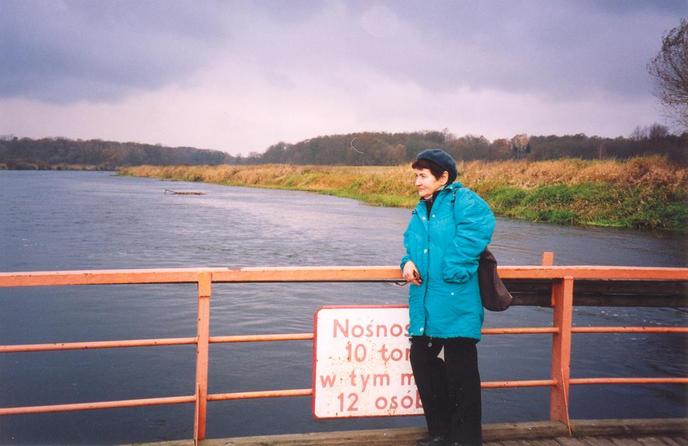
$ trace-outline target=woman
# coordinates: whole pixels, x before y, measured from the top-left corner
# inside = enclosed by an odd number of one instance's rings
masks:
[[[404,237],[406,256],[400,261],[404,279],[411,284],[409,298],[411,350],[410,358],[415,381],[419,391],[428,428],[429,438],[418,441],[417,445],[482,445],[480,377],[478,369],[476,345],[480,338],[483,316],[477,273],[479,256],[489,243],[495,226],[495,219],[488,205],[475,193],[456,182],[457,172],[455,160],[442,149],[430,149],[420,153],[412,165],[420,201],[413,212]],[[437,356],[444,347],[444,361]]]

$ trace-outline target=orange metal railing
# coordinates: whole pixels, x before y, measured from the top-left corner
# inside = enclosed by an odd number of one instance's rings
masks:
[[[312,396],[312,389],[296,389],[208,394],[208,364],[210,344],[225,343],[292,341],[313,340],[313,333],[251,335],[243,336],[210,336],[210,301],[213,283],[298,282],[385,282],[402,280],[397,267],[298,267],[294,268],[245,268],[239,269],[217,268],[35,272],[0,273],[0,287],[17,287],[126,284],[196,283],[198,287],[198,310],[197,333],[196,337],[16,345],[0,345],[0,353],[196,344],[196,375],[193,395],[68,404],[0,408],[0,415],[10,415],[188,403],[195,403],[194,441],[205,438],[207,402],[212,401],[303,396]],[[656,268],[577,266],[553,266],[553,253],[544,253],[542,266],[499,267],[499,272],[502,279],[547,280],[552,282],[553,325],[549,327],[497,328],[483,329],[483,335],[547,334],[552,336],[552,346],[550,379],[482,382],[482,388],[550,387],[550,419],[570,426],[568,396],[570,385],[589,384],[688,384],[688,378],[653,377],[605,378],[570,378],[571,344],[572,333],[688,333],[688,327],[574,327],[572,323],[573,313],[573,292],[575,280],[638,281],[688,281],[688,268]]]

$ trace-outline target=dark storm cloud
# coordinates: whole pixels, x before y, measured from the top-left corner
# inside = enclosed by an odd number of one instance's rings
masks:
[[[133,89],[155,88],[169,81],[182,79],[207,61],[207,50],[222,42],[224,36],[222,28],[215,18],[215,8],[207,2],[203,9],[196,8],[196,2],[122,2],[76,1],[53,2],[45,1],[3,1],[0,5],[0,51],[3,67],[0,73],[0,95],[6,97],[26,97],[58,102],[86,99],[104,100],[118,98]]]
[[[249,66],[270,85],[288,89],[300,83],[304,72],[346,89],[341,72],[407,82],[441,93],[459,88],[484,89],[531,94],[556,100],[603,94],[632,98],[647,96],[652,87],[644,65],[657,52],[663,32],[678,24],[688,10],[688,0],[659,2],[631,1],[546,1],[462,2],[438,1],[379,2],[359,1],[327,2],[289,1],[223,2],[164,1],[132,2],[69,1],[61,2],[7,1],[0,3],[0,49],[4,66],[0,73],[0,97],[28,97],[50,102],[68,102],[76,100],[114,100],[138,90],[154,90],[170,83],[182,84],[192,75],[216,63],[230,62],[239,67]]]
[[[392,8],[402,21],[414,24],[421,45],[414,45],[403,36],[396,37],[398,45],[382,51],[373,44],[362,54],[371,61],[377,59],[379,68],[400,77],[422,82],[427,88],[442,89],[464,86],[471,88],[493,88],[514,92],[525,92],[557,97],[567,97],[605,92],[627,96],[647,95],[651,83],[644,66],[658,50],[663,32],[679,23],[679,17],[688,14],[688,1],[662,2],[570,2],[544,1],[474,2],[449,2],[407,2],[405,8]]]

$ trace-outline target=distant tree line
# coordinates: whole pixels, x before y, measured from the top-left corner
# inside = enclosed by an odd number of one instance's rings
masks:
[[[665,155],[672,161],[683,164],[688,163],[688,131],[680,135],[672,135],[666,127],[656,124],[648,127],[637,127],[630,137],[607,138],[582,134],[558,136],[530,136],[526,150],[518,151],[512,139],[497,139],[491,142],[486,137],[469,135],[457,137],[446,131],[430,131],[407,133],[360,133],[318,137],[291,144],[281,142],[271,146],[262,154],[254,154],[242,161],[250,163],[325,164],[364,165],[395,165],[413,160],[418,152],[426,148],[441,148],[452,154],[457,160],[505,160],[515,158],[533,160],[541,160],[565,158],[599,159],[612,158],[624,159],[636,156],[655,154]]]
[[[147,165],[179,165],[183,164],[196,165],[235,163],[238,159],[222,151],[197,149],[189,147],[168,147],[130,142],[125,143],[99,140],[73,140],[65,138],[45,138],[41,139],[19,138],[11,136],[3,136],[0,140],[0,168],[13,169],[49,169],[64,166],[88,166],[102,170],[113,170],[120,166]]]
[[[98,140],[72,140],[64,138],[32,139],[0,136],[0,168],[13,169],[30,169],[71,168],[76,165],[89,166],[103,170],[113,170],[121,166],[152,165],[268,164],[373,165],[396,165],[412,161],[421,150],[428,148],[441,148],[449,152],[458,160],[501,160],[514,159],[543,160],[565,158],[600,159],[612,158],[623,159],[643,155],[660,154],[679,164],[688,164],[688,132],[678,135],[671,134],[666,127],[655,124],[647,127],[637,127],[629,137],[606,138],[581,134],[558,136],[537,136],[517,135],[513,138],[490,141],[482,136],[466,135],[459,138],[447,131],[423,131],[407,133],[391,133],[369,132],[340,135],[320,136],[292,144],[282,142],[272,145],[263,153],[252,153],[248,156],[233,156],[221,151],[196,149],[189,147],[167,147],[129,142],[124,143]]]

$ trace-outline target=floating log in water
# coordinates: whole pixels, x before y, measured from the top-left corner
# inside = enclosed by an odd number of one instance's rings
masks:
[[[165,189],[164,192],[165,194],[184,195],[205,195],[205,192],[197,191],[189,191],[191,190],[185,191],[178,191],[167,189]]]

